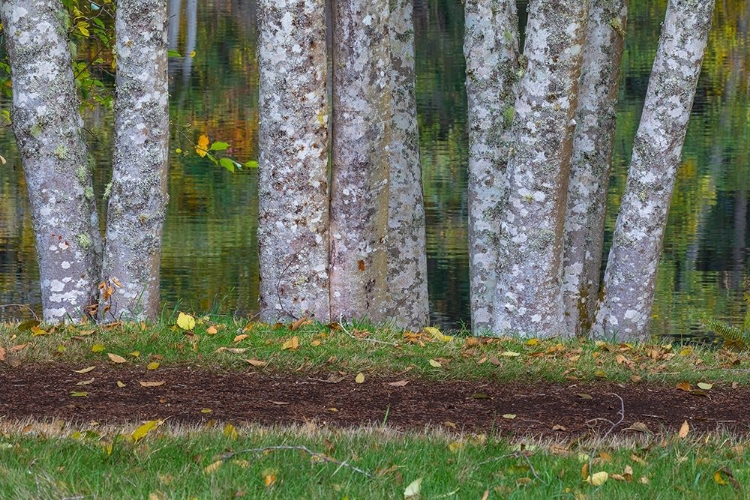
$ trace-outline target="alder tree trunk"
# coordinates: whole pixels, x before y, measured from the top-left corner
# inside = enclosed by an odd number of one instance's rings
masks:
[[[12,73],[13,94],[12,111],[13,129],[21,156],[30,202],[40,276],[44,320],[52,323],[79,319],[95,301],[96,286],[99,276],[99,258],[101,251],[101,238],[94,198],[91,173],[93,163],[82,137],[83,122],[79,113],[67,36],[63,22],[66,14],[59,0],[5,0],[0,7],[6,44]]]
[[[330,296],[332,317],[348,319],[366,317],[376,323],[382,321],[382,308],[387,296],[386,238],[388,221],[389,187],[389,153],[391,121],[389,10],[389,2],[385,0],[339,0],[334,4],[333,63],[333,122],[332,177],[330,215]]]
[[[390,148],[389,218],[387,239],[388,281],[388,295],[384,314],[385,318],[392,320],[397,327],[417,330],[427,325],[429,320],[426,248],[425,219],[420,158],[415,85],[415,57],[413,15],[413,0],[395,0],[391,4],[390,22],[392,111],[393,115]]]
[[[604,295],[591,332],[597,337],[615,337],[619,340],[647,339],[655,284],[670,201],[712,19],[714,0],[691,1],[681,0],[670,0],[668,5],[639,127],[635,138],[629,173],[618,216],[604,279]]]
[[[519,86],[512,132],[514,141],[511,147],[507,169],[506,204],[500,215],[499,248],[496,291],[494,299],[494,330],[497,335],[511,330],[524,335],[550,336],[564,333],[564,312],[562,290],[563,231],[578,85],[587,14],[587,2],[579,0],[538,0],[530,3],[524,54],[529,64]]]
[[[308,317],[324,322],[329,320],[329,260],[328,136],[326,35],[325,0],[289,0],[284,4],[269,0],[261,0],[259,16],[260,46],[259,217],[258,236],[260,259],[260,285],[261,319],[270,322]]]
[[[467,0],[465,7],[464,53],[466,61],[466,88],[468,104],[469,144],[468,184],[469,222],[469,247],[471,314],[472,329],[476,334],[493,327],[493,304],[497,278],[499,218],[504,206],[504,186],[515,100],[515,85],[518,69],[518,19],[515,0]]]
[[[117,5],[115,26],[117,59],[115,115],[115,132],[112,181],[108,188],[108,207],[100,302],[102,318],[133,320],[154,319],[159,311],[159,275],[163,227],[168,199],[167,184],[169,125],[167,49],[167,3],[160,0],[120,0]]]
[[[598,297],[602,260],[605,218],[614,140],[620,64],[623,51],[627,9],[626,0],[591,0],[583,56],[568,192],[563,266],[564,270],[563,292],[565,305],[566,332],[584,335],[590,327]]]

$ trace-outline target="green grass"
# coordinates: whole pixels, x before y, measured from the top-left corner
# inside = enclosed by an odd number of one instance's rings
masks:
[[[295,499],[373,499],[402,498],[409,484],[422,477],[421,498],[481,499],[487,490],[490,498],[662,499],[705,498],[742,498],[737,486],[750,484],[750,449],[747,444],[719,435],[680,439],[676,435],[649,441],[621,440],[568,444],[531,442],[515,443],[485,435],[451,435],[443,432],[402,434],[381,427],[352,431],[332,430],[311,425],[282,429],[252,427],[236,429],[236,434],[217,428],[178,428],[164,424],[136,443],[128,437],[136,426],[121,428],[74,428],[62,423],[0,424],[0,498],[11,500],[31,498],[73,498],[100,499],[119,498],[168,499],[272,498]],[[303,446],[334,460],[335,464],[298,450],[251,452],[245,450],[274,446]],[[592,473],[607,471],[610,479],[597,487],[582,480],[582,467]],[[734,479],[721,472],[717,483],[716,471],[729,471]],[[626,467],[632,468],[632,475],[626,475]]]
[[[653,344],[615,344],[577,340],[501,338],[475,338],[464,332],[457,332],[449,339],[434,331],[414,333],[390,329],[377,329],[364,325],[338,327],[311,323],[294,329],[217,316],[199,318],[191,331],[182,330],[172,318],[156,324],[130,324],[107,327],[90,325],[44,328],[13,324],[0,325],[0,348],[5,350],[5,363],[20,364],[56,362],[77,365],[111,363],[109,353],[124,357],[128,364],[144,365],[157,360],[162,366],[187,365],[214,370],[258,370],[266,372],[337,372],[372,375],[406,374],[430,379],[587,381],[604,380],[616,382],[641,381],[673,384],[679,382],[723,384],[750,384],[750,353],[723,348]],[[294,337],[299,342],[296,348],[290,346]]]

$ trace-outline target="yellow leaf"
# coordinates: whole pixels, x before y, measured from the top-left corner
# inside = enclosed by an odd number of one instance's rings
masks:
[[[708,383],[699,382],[697,385],[700,389],[707,390],[708,390],[712,389],[713,385]]]
[[[607,378],[607,373],[602,370],[597,370],[594,372],[594,376],[598,378]]]
[[[162,385],[166,382],[164,381],[139,381],[139,384],[143,387],[157,387]]]
[[[126,359],[116,354],[111,353],[107,353],[107,355],[112,362],[117,364],[126,363]]]
[[[410,483],[407,487],[404,492],[404,499],[419,497],[421,489],[421,485],[423,478],[419,478]]]
[[[535,346],[539,344],[539,339],[535,338],[531,338],[526,341],[526,345],[531,346]]]
[[[365,379],[365,375],[361,372],[357,374],[355,378],[355,382],[358,384],[360,384],[364,383]]]
[[[433,359],[429,359],[429,363],[432,367],[439,368],[442,366],[440,362]]]
[[[140,356],[140,352],[138,351],[134,351],[128,354],[132,356],[132,357],[136,357],[136,358]]]
[[[135,429],[131,434],[131,438],[136,442],[142,439],[149,433],[164,422],[161,420],[151,420],[147,421]]]
[[[201,157],[205,157],[208,151],[208,148],[210,141],[207,135],[204,134],[199,137],[198,142],[195,148],[196,153]],[[188,327],[183,329],[189,329]]]
[[[452,453],[456,453],[465,447],[465,443],[461,441],[455,441],[450,443],[449,443],[448,447],[450,452]]]
[[[690,392],[691,390],[691,384],[687,382],[680,382],[676,384],[676,388],[677,388],[683,391]]]
[[[516,357],[520,356],[520,353],[512,351],[506,351],[502,353],[501,352],[501,356],[508,357]]]
[[[206,333],[209,335],[215,335],[217,334],[217,330],[215,326],[212,325],[207,328]]]
[[[105,350],[105,346],[101,344],[94,344],[91,349],[92,352],[97,353],[103,352]]]
[[[90,32],[88,31],[89,23],[87,22],[82,21],[78,23],[76,27],[81,34],[86,37],[90,36]]]
[[[295,336],[290,339],[286,341],[282,344],[281,350],[297,350],[299,346],[299,337]]]
[[[223,435],[235,441],[238,437],[238,433],[235,427],[235,426],[230,423],[228,423],[224,426]]]
[[[204,468],[204,474],[210,474],[214,472],[220,468],[224,461],[220,460],[215,462],[214,462]]]
[[[119,388],[123,388],[126,387],[126,384],[121,381],[118,380],[116,383]]]
[[[88,393],[89,392],[80,392],[74,391],[70,393],[71,398],[72,397],[87,397]]]
[[[90,372],[96,368],[95,366],[91,366],[78,370],[74,370],[75,373],[84,374]]]
[[[720,469],[713,474],[713,479],[715,483],[721,485],[725,485],[727,484],[725,480],[723,478]]]
[[[685,438],[688,434],[690,430],[690,427],[686,419],[681,426],[681,427],[678,433],[679,438]]]
[[[585,480],[589,478],[589,463],[585,461],[582,465],[581,470],[581,478]]]
[[[609,478],[609,474],[605,471],[601,471],[595,473],[587,478],[586,482],[595,486],[600,486],[604,484]]]
[[[264,478],[264,483],[266,487],[270,487],[274,485],[276,483],[277,479],[276,475],[274,474],[267,474]]]
[[[160,364],[161,363],[156,362],[152,362],[147,365],[147,370],[155,370],[159,368]]]
[[[180,312],[178,316],[177,322],[177,326],[183,330],[192,330],[195,326],[195,320],[193,316]],[[200,156],[205,156],[205,151],[203,155]]]
[[[423,330],[424,332],[429,334],[435,339],[444,342],[448,342],[452,340],[451,336],[444,335],[438,328],[432,327],[425,327]]]
[[[247,334],[239,334],[241,335],[237,335],[233,340],[234,343],[236,343],[240,342],[245,339],[249,337],[248,336]]]
[[[191,57],[189,58],[194,58],[196,55],[196,51],[194,50],[192,51],[191,51],[189,55]]]
[[[516,418],[516,414],[504,414],[501,416],[505,419],[509,419],[511,420]]]
[[[208,414],[212,413],[212,409],[208,408],[202,408],[201,411],[201,413],[206,414]]]

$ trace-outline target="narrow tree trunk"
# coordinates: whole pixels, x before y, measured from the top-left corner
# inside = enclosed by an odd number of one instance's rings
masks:
[[[514,88],[518,70],[518,19],[515,0],[467,0],[465,7],[464,55],[466,60],[466,88],[468,104],[469,142],[468,186],[469,220],[469,256],[472,329],[477,333],[492,327],[494,297],[497,279],[498,245],[499,218],[505,202],[504,186],[515,100]]]
[[[265,321],[289,320],[306,316],[327,322],[329,318],[329,296],[328,257],[329,246],[327,92],[325,0],[290,0],[283,4],[270,0],[261,0],[259,14],[260,50],[259,213],[258,240],[259,244],[261,281],[260,286],[261,318]]]
[[[391,84],[393,116],[390,147],[390,167],[388,249],[388,296],[384,315],[401,328],[419,329],[429,323],[425,223],[415,89],[415,60],[413,10],[413,0],[395,0],[391,5],[390,37],[392,66],[391,71]]]
[[[43,315],[45,321],[58,322],[81,317],[86,307],[93,303],[98,278],[101,243],[91,177],[92,162],[82,137],[83,123],[79,113],[67,37],[62,23],[65,16],[61,2],[54,0],[4,0],[1,9],[4,32],[12,72],[13,98],[12,110],[13,128],[21,156],[31,206],[41,284]]]
[[[695,2],[680,0],[670,0],[650,80],[639,128],[635,138],[629,174],[616,225],[604,280],[604,297],[597,314],[592,333],[599,337],[616,335],[618,339],[645,339],[647,335],[655,284],[670,201],[711,22],[714,0]]]
[[[166,212],[169,126],[167,60],[167,3],[161,0],[119,0],[116,13],[116,38],[117,60],[113,175],[109,190],[106,236],[103,269],[103,281],[113,295],[102,293],[102,314],[131,320],[154,319],[159,311],[159,273],[161,254],[161,235]]]
[[[602,260],[604,228],[614,140],[620,63],[623,51],[627,9],[625,0],[592,0],[589,11],[586,40],[584,48],[569,185],[565,226],[564,282],[563,287],[567,333],[585,334],[590,327],[598,295]]]
[[[548,336],[563,333],[564,327],[562,288],[563,231],[577,94],[587,14],[587,2],[579,0],[538,0],[530,4],[524,55],[528,61],[528,68],[520,83],[513,125],[514,144],[511,149],[507,172],[507,203],[500,216],[499,251],[494,309],[495,333],[511,330],[527,335]]]
[[[386,238],[388,220],[389,178],[389,153],[391,114],[390,73],[389,2],[385,0],[339,0],[334,5],[333,139],[330,236],[331,240],[331,313],[334,318],[368,318],[376,323],[382,319],[381,309],[386,298],[387,285]]]

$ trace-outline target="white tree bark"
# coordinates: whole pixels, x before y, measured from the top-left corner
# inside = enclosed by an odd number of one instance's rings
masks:
[[[564,333],[562,279],[563,231],[576,102],[587,13],[587,0],[538,0],[530,3],[524,55],[529,66],[520,82],[513,126],[514,143],[511,149],[506,182],[507,203],[500,216],[499,247],[494,314],[494,331],[499,333],[511,330],[524,335],[549,336]]]
[[[4,0],[0,9],[12,73],[13,94],[12,115],[14,132],[21,156],[30,201],[41,282],[43,315],[45,321],[56,322],[81,319],[85,308],[93,303],[98,278],[101,241],[92,185],[91,171],[93,164],[82,137],[83,122],[79,114],[67,37],[62,23],[66,15],[59,0]]]
[[[260,280],[261,318],[265,321],[289,320],[306,316],[322,321],[329,320],[329,260],[328,157],[327,82],[325,0],[288,0],[284,3],[268,0],[261,0],[259,13],[260,51],[259,211],[258,235],[260,259]]]
[[[428,324],[429,318],[426,248],[425,219],[420,158],[415,85],[415,58],[413,12],[413,0],[394,0],[391,4],[390,22],[392,111],[393,115],[390,148],[390,170],[388,244],[388,295],[384,315],[401,328],[419,329]]]
[[[465,7],[465,23],[464,52],[466,63],[469,136],[468,192],[469,214],[469,255],[472,329],[476,332],[492,328],[494,297],[497,279],[498,245],[499,218],[505,201],[504,186],[515,100],[514,88],[518,70],[518,19],[515,0],[467,0]]]
[[[331,251],[330,256],[331,315],[335,318],[368,318],[376,323],[382,320],[382,306],[386,299],[387,287],[386,237],[388,223],[389,177],[389,161],[388,146],[390,141],[391,115],[390,72],[389,2],[385,0],[339,0],[334,4],[333,63],[333,127],[332,178],[330,216]]]
[[[563,287],[567,333],[585,334],[590,327],[598,295],[602,257],[605,218],[614,139],[620,63],[623,51],[627,9],[625,0],[591,0],[584,48],[569,185],[565,226],[564,282]]]
[[[714,0],[669,0],[665,18],[638,131],[635,138],[629,174],[616,225],[604,279],[604,297],[597,313],[592,332],[597,337],[615,337],[619,340],[647,338],[655,284],[670,201],[712,19]]]
[[[155,318],[159,311],[159,277],[162,232],[168,198],[167,183],[169,129],[167,47],[167,3],[162,0],[119,0],[116,12],[116,38],[117,60],[113,175],[109,190],[106,236],[102,275],[104,283],[114,291],[114,295],[102,294],[101,313],[120,319],[138,320]]]

